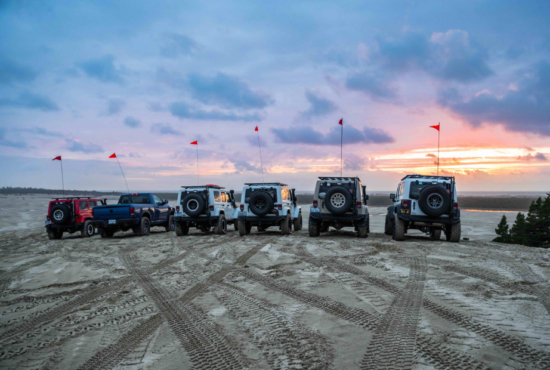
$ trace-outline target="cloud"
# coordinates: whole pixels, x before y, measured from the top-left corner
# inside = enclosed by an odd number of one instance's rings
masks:
[[[51,99],[43,95],[35,94],[27,91],[22,93],[15,99],[0,99],[0,107],[3,106],[23,108],[41,110],[46,112],[51,111],[59,111],[59,107]]]
[[[368,163],[368,158],[365,158],[361,157],[351,154],[346,154],[345,158],[344,159],[344,169],[354,171],[359,171],[363,170]]]
[[[245,138],[245,140],[252,146],[258,147],[258,136],[256,135],[246,135]],[[264,139],[260,137],[260,144],[262,148],[268,147],[267,143]]]
[[[436,155],[431,153],[428,153],[427,155],[426,153],[426,157],[432,158],[436,158]]]
[[[6,59],[1,58],[0,61],[0,85],[6,85],[21,82],[30,82],[35,80],[38,74],[31,69],[23,65],[17,64],[16,62]]]
[[[139,153],[131,152],[129,154],[130,159],[131,158],[142,158],[142,157]]]
[[[229,161],[233,164],[235,168],[238,173],[243,172],[261,172],[261,168],[259,166],[255,166],[246,161],[246,160],[234,158],[230,158]]]
[[[364,71],[362,72],[354,72],[349,74],[345,84],[348,89],[363,92],[372,99],[376,101],[391,100],[395,99],[397,95],[396,93],[396,89],[391,86],[388,80],[379,77],[369,72]]]
[[[325,134],[319,132],[310,127],[293,127],[286,129],[272,129],[272,132],[276,135],[278,142],[289,144],[329,145],[340,145],[340,128],[336,127],[332,128],[329,133]],[[395,141],[391,136],[381,129],[366,127],[361,131],[349,125],[344,128],[344,144],[356,144],[358,143],[371,144],[391,143]]]
[[[266,107],[274,102],[269,95],[262,93],[252,91],[247,84],[236,78],[220,73],[213,77],[205,77],[195,73],[192,73],[187,76],[189,87],[194,98],[203,103],[211,105],[218,105],[225,108],[260,109]]]
[[[172,115],[182,119],[212,120],[229,121],[259,121],[262,119],[260,115],[256,113],[252,114],[242,114],[226,113],[216,110],[207,111],[190,107],[186,102],[175,102],[169,105],[169,110]]]
[[[102,82],[122,83],[123,81],[122,75],[123,73],[121,69],[115,67],[114,63],[115,57],[108,55],[98,59],[91,59],[81,63],[76,66],[85,72],[85,74],[92,78],[96,79]]]
[[[193,54],[197,47],[196,43],[192,39],[187,36],[180,34],[170,33],[165,36],[166,41],[161,49],[161,56],[169,58],[175,58],[181,55],[187,56]]]
[[[546,161],[548,160],[545,154],[538,152],[534,154],[534,155],[530,153],[524,156],[518,156],[517,159],[524,161],[538,160],[539,161]]]
[[[26,129],[25,131],[36,134],[42,135],[44,136],[57,137],[61,138],[65,136],[60,132],[55,131],[51,131],[40,127],[33,127],[35,128]]]
[[[141,127],[142,125],[141,121],[138,120],[130,116],[129,116],[124,119],[124,124],[129,127],[134,128]]]
[[[6,133],[8,131],[4,128],[0,128],[0,146],[3,146],[17,148],[27,148],[28,146],[25,142],[19,141],[14,141],[6,139]]]
[[[300,117],[303,119],[308,120],[316,117],[325,116],[333,112],[337,109],[336,105],[331,101],[320,96],[310,91],[306,91],[305,95],[310,104],[310,108],[300,113]]]
[[[108,99],[107,115],[110,116],[115,115],[121,112],[122,109],[126,104],[125,100],[118,98]]]
[[[159,123],[157,124],[152,125],[150,131],[153,133],[157,133],[163,135],[170,135],[181,136],[182,134],[181,132],[173,128],[172,125]]]
[[[534,133],[545,136],[550,136],[550,63],[545,60],[536,64],[529,73],[525,74],[518,84],[518,90],[508,90],[504,96],[499,96],[489,93],[484,93],[473,97],[469,100],[464,101],[456,89],[447,89],[439,92],[438,103],[459,115],[475,128],[483,123],[494,124],[501,124],[506,130],[527,133]]]
[[[67,138],[65,140],[69,145],[67,149],[72,152],[94,153],[97,153],[104,152],[104,149],[100,146],[95,144],[89,143],[90,144],[85,144],[76,140]]]

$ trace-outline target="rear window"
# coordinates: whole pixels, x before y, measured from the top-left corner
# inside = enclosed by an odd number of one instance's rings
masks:
[[[422,190],[423,189],[429,186],[436,185],[440,186],[444,188],[449,192],[450,192],[450,184],[446,183],[442,183],[432,184],[432,181],[425,181],[417,180],[413,182],[411,182],[410,186],[409,197],[413,199],[418,199],[419,195]]]
[[[150,202],[149,195],[142,195],[139,194],[135,195],[126,195],[121,197],[118,204],[149,204]]]
[[[221,202],[221,196],[219,191],[214,191],[213,193],[215,203],[216,202]]]
[[[101,201],[89,201],[90,206],[91,208],[99,205],[103,205],[103,201],[99,200]]]

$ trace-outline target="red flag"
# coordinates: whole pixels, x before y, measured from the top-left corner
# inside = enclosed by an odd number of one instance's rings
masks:
[[[439,131],[440,131],[440,124],[432,126],[430,126],[430,127],[435,129]]]
[[[52,159],[53,160],[60,160],[61,162],[62,158],[61,156],[58,156]]]
[[[258,128],[258,126],[256,126],[255,129],[256,132],[259,131]]]
[[[108,157],[110,158],[117,158],[116,153],[114,153],[110,156]]]
[[[198,145],[198,141],[194,141],[189,144],[191,145]]]
[[[339,125],[343,125],[343,119],[344,118],[340,119],[339,124]]]

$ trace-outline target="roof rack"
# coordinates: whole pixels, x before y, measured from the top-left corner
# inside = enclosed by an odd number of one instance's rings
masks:
[[[51,199],[58,200],[63,200],[80,199],[92,199],[92,197],[64,197],[60,198],[53,198]],[[102,199],[100,198],[93,198],[96,199]]]
[[[272,182],[270,183],[245,183],[245,185],[252,186],[266,185],[279,186],[288,186],[288,184],[277,182]]]
[[[357,177],[319,177],[319,179],[324,181],[329,180],[339,180],[348,181],[359,180],[359,178]]]
[[[219,185],[209,184],[205,184],[207,185],[189,186],[182,186],[180,187],[185,189],[200,188],[212,188],[221,189],[225,189],[225,187],[217,186]]]
[[[401,182],[402,181],[408,178],[418,178],[437,179],[450,180],[454,181],[454,176],[432,176],[428,175],[412,174],[413,175],[408,175],[402,178]]]

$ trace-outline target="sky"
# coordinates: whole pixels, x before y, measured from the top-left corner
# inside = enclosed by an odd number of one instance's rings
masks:
[[[107,158],[116,152],[131,190],[176,190],[182,185],[212,183],[239,190],[245,182],[259,182],[263,180],[283,182],[300,191],[313,190],[317,177],[340,175],[340,121],[343,117],[343,175],[360,177],[370,191],[394,190],[404,174],[437,174],[438,132],[429,126],[441,124],[439,174],[456,176],[459,191],[549,191],[550,183],[550,1],[489,0],[451,2],[431,1],[210,1],[206,2],[122,0],[104,1],[3,0],[0,9],[0,186],[61,188],[60,163],[51,159],[61,154],[67,189],[122,190],[126,188],[116,160]],[[189,144],[198,139],[199,168],[196,147]]]

